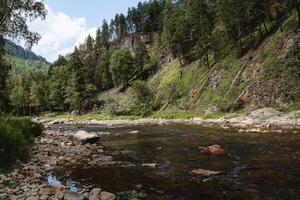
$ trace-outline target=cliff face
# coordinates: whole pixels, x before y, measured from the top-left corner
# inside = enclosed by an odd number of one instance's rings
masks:
[[[139,32],[129,35],[120,41],[119,44],[121,48],[127,48],[133,54],[135,54],[135,50],[139,43],[143,43],[148,48],[150,48],[157,44],[159,37],[158,33],[152,32],[145,33],[143,32]]]
[[[29,50],[27,50],[20,46],[16,44],[9,40],[5,39],[5,43],[6,47],[12,55],[18,58],[26,59],[31,60],[38,61],[46,63],[48,63],[46,59],[42,57],[37,55],[31,51]]]

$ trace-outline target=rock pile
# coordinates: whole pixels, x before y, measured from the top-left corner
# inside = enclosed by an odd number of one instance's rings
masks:
[[[120,164],[113,160],[113,157],[105,154],[103,147],[97,144],[91,144],[88,142],[95,142],[91,137],[87,140],[81,141],[80,140],[74,141],[74,137],[78,132],[76,134],[68,132],[61,133],[61,132],[48,129],[42,137],[36,139],[35,147],[33,147],[32,154],[30,161],[25,164],[21,164],[8,174],[0,174],[0,200],[4,199],[19,200],[44,200],[48,199],[59,200],[81,200],[88,199],[92,200],[96,199],[105,200],[112,200],[117,199],[115,195],[90,186],[80,186],[79,192],[70,192],[67,187],[58,182],[51,185],[47,184],[47,177],[53,174],[54,169],[59,166],[67,166],[82,165],[85,167]],[[90,135],[86,133],[90,136],[94,136],[99,140],[99,136],[94,134]]]

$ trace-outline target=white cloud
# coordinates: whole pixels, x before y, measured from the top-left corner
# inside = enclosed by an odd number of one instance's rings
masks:
[[[91,35],[94,39],[96,36],[97,28],[95,27],[90,29],[89,29],[83,32],[81,32],[76,42],[75,43],[76,47],[77,46],[84,42],[88,36],[89,35]]]
[[[72,18],[64,13],[60,12],[53,11],[50,7],[46,5],[48,12],[46,20],[38,20],[34,21],[29,25],[31,30],[38,32],[42,37],[38,44],[31,49],[36,53],[45,57],[49,61],[53,61],[61,54],[63,55],[69,53],[74,49],[75,45],[81,44],[90,33],[94,37],[96,33],[96,27],[94,28],[88,29],[86,19],[83,17],[78,17]]]

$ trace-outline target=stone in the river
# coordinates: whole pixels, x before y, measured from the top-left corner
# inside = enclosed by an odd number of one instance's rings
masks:
[[[134,130],[128,133],[132,134],[136,134],[140,132],[138,130]]]
[[[94,188],[90,193],[90,195],[89,200],[99,200],[100,199],[100,195],[102,190],[101,188]]]
[[[116,198],[117,197],[113,194],[108,192],[103,191],[105,192],[101,192],[100,196],[100,200],[115,200]]]
[[[214,171],[203,169],[199,168],[201,169],[198,169],[192,170],[192,173],[196,175],[203,176],[207,176],[218,175],[222,173],[221,171]]]
[[[64,186],[60,183],[56,183],[52,185],[55,190],[55,193],[58,193],[64,190]]]
[[[89,133],[85,131],[80,131],[76,132],[73,136],[73,142],[77,144],[85,144],[89,143],[94,144],[92,143],[97,143],[98,139],[99,141],[99,136],[97,134],[93,133]]]
[[[39,200],[48,200],[49,196],[47,195],[43,195],[39,197]]]
[[[17,200],[18,197],[15,195],[10,195],[9,198],[9,200]]]
[[[156,168],[158,164],[156,163],[146,163],[142,164],[143,167]]]
[[[90,193],[91,196],[96,195],[100,195],[100,194],[102,190],[101,188],[96,188],[92,189],[92,191]]]
[[[159,151],[163,149],[162,147],[157,147],[156,150]]]
[[[213,145],[205,148],[201,151],[201,154],[216,155],[222,155],[226,152],[225,151],[220,145],[216,144],[217,145]]]
[[[33,196],[29,196],[31,197],[27,197],[26,200],[39,200],[39,197]]]
[[[39,192],[40,195],[49,195],[50,196],[55,194],[55,188],[50,185],[45,185],[47,186],[42,187]]]
[[[84,198],[85,197],[81,194],[74,192],[66,191],[64,194],[64,198],[62,199],[67,200],[83,200]]]

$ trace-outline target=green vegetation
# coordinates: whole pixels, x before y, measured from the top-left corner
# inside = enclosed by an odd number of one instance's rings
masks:
[[[115,85],[119,85],[123,84],[123,85],[125,88],[128,84],[130,79],[135,71],[135,68],[132,55],[130,53],[128,50],[116,50],[112,55],[110,65],[110,69],[114,83]]]
[[[9,166],[18,159],[22,161],[28,158],[30,151],[34,141],[34,138],[41,135],[43,129],[41,125],[31,122],[30,119],[22,118],[16,118],[18,119],[0,117],[0,139],[1,137],[0,144],[0,168],[10,167]]]
[[[299,42],[299,37],[295,31],[299,25],[299,0],[276,1],[272,0],[219,0],[215,1],[197,0],[183,0],[179,1],[165,0],[150,0],[139,4],[135,7],[129,8],[127,14],[118,14],[108,23],[105,19],[97,32],[95,39],[89,35],[84,43],[75,48],[74,52],[67,56],[61,56],[49,67],[37,62],[33,62],[12,58],[8,59],[12,66],[9,76],[9,67],[3,48],[1,52],[0,91],[0,110],[20,115],[29,115],[47,112],[65,112],[83,114],[91,112],[107,116],[129,115],[138,116],[164,115],[169,112],[170,117],[182,116],[184,118],[191,116],[214,117],[224,112],[235,111],[253,104],[257,107],[298,103],[300,101]],[[44,5],[39,1],[32,1],[29,5],[25,5],[25,1],[19,0],[20,8],[14,8],[10,11],[1,10],[0,14],[8,19],[1,24],[1,36],[13,36],[27,39],[30,44],[39,38],[36,33],[31,33],[25,23],[18,24],[13,18],[21,11],[28,12],[28,16],[45,17]],[[18,35],[9,25],[11,24],[23,31]],[[4,6],[11,2],[7,0],[2,2]],[[202,113],[217,113],[206,116]]]

